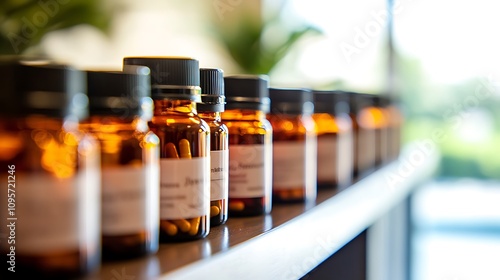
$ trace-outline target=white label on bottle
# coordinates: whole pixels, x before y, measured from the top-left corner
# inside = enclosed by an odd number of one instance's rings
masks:
[[[319,135],[317,138],[317,180],[321,182],[332,182],[337,183],[337,178],[337,141],[336,136],[332,135]]]
[[[263,197],[268,195],[272,185],[272,145],[267,145],[258,144],[254,145],[229,145],[229,197],[234,198],[250,198]]]
[[[146,194],[146,189],[150,187],[146,185],[146,166],[138,166],[136,167],[128,167],[106,168],[102,169],[102,230],[104,235],[115,235],[136,233],[146,229],[147,213]]]
[[[99,192],[100,188],[99,179],[92,185],[86,183],[89,176],[85,172],[81,171],[76,175],[70,178],[60,179],[44,174],[37,175],[20,172],[16,174],[15,191],[15,205],[13,204],[12,212],[7,212],[7,205],[0,216],[14,226],[8,231],[15,235],[15,240],[9,244],[15,246],[17,252],[23,254],[38,254],[56,251],[77,250],[84,244],[91,247],[95,250],[99,236],[99,215],[93,215],[99,213]],[[1,200],[8,201],[5,197],[8,192],[2,193]],[[97,200],[96,204],[89,204],[89,200],[93,202]],[[2,245],[9,246],[4,241]]]
[[[43,171],[37,172],[26,172],[18,170],[8,179],[12,181],[8,187],[11,191],[7,192],[8,177],[0,175],[0,179],[6,186],[0,193],[0,219],[7,222],[0,230],[0,236],[4,235],[6,242],[0,242],[0,246],[4,251],[11,246],[15,247],[16,254],[35,255],[56,252],[85,250],[90,254],[99,252],[100,238],[100,200],[101,182],[99,148],[96,144],[83,138],[82,143],[95,146],[86,150],[84,154],[79,154],[79,170],[64,169],[64,165],[60,169],[64,175],[69,171],[76,171],[71,176],[64,178],[58,178]],[[7,240],[7,236],[14,237]],[[9,196],[12,201],[7,201]]]
[[[305,142],[273,142],[273,189],[279,190],[280,189],[291,189],[304,188],[305,184],[305,165],[306,147]]]
[[[221,150],[219,151],[211,151],[210,155],[211,157],[211,200],[214,201],[228,198],[229,172],[229,150]]]
[[[350,130],[348,131],[342,132],[338,134],[338,153],[339,163],[337,168],[338,180],[339,187],[342,189],[346,187],[352,183],[353,161],[353,154],[354,152],[352,132]]]
[[[376,152],[376,144],[375,129],[368,129],[360,128],[358,132],[358,142],[357,140],[358,147],[356,147],[358,151],[357,156],[358,154],[357,164],[358,171],[362,173],[374,167],[375,166]]]
[[[313,132],[311,132],[306,135],[305,164],[306,162],[305,169],[305,178],[306,194],[308,198],[314,200],[316,199],[317,187],[317,135]]]
[[[389,132],[389,128],[385,127],[384,127],[380,129],[379,139],[377,139],[377,142],[379,154],[377,156],[379,161],[382,162],[386,162],[389,156],[388,150]]]
[[[182,219],[198,217],[208,215],[209,211],[210,197],[210,164],[208,157],[185,159],[160,159],[160,219]]]
[[[20,253],[31,254],[36,253],[49,252],[57,250],[74,250],[79,247],[81,235],[79,228],[78,200],[77,199],[79,186],[77,178],[58,179],[47,175],[36,175],[16,173],[16,194],[15,215],[18,220],[14,222],[16,250]]]
[[[79,224],[79,231],[82,237],[80,241],[80,248],[82,248],[90,254],[100,254],[101,238],[101,215],[102,205],[101,201],[102,193],[100,149],[98,143],[94,142],[95,148],[89,149],[86,153],[82,154],[80,162],[81,170],[78,176],[78,196],[77,200],[80,201],[78,210],[80,223]],[[82,140],[82,145],[87,145],[86,140]]]
[[[152,240],[156,240],[158,238],[160,217],[160,200],[159,196],[160,192],[160,163],[159,146],[155,146],[155,148],[149,149],[147,148],[143,149],[143,158],[145,162],[149,164],[145,169],[146,173],[145,177],[146,181],[146,185],[149,186],[146,190],[146,203],[147,211],[145,218],[146,228],[151,229],[151,235]]]

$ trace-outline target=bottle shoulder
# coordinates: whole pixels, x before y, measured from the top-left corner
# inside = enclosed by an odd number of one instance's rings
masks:
[[[70,123],[59,120],[38,117],[36,118],[19,119],[8,125],[0,124],[0,155],[1,153],[0,162],[6,162],[17,165],[18,170],[51,174],[63,178],[70,178],[79,168],[80,159],[87,159],[91,160],[99,158],[100,145],[96,137],[79,129],[78,123]]]
[[[270,121],[266,119],[259,119],[257,120],[229,120],[225,121],[225,125],[230,129],[232,128],[230,127],[247,127],[260,128],[272,130],[272,126]]]
[[[191,129],[201,129],[201,131],[210,131],[210,127],[208,123],[196,114],[167,114],[163,115],[156,115],[152,117],[148,124],[150,128],[173,127],[183,127]]]

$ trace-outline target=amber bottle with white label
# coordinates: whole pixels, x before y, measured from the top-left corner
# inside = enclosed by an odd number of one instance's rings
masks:
[[[140,66],[121,72],[87,71],[87,82],[89,102],[89,118],[82,122],[81,129],[91,134],[100,141],[101,149],[102,199],[102,255],[104,260],[115,260],[136,257],[157,252],[159,245],[159,139],[148,127],[147,123],[152,116],[153,102],[151,98],[149,68]]]
[[[88,114],[88,101],[85,91],[85,73],[67,66],[40,63],[2,60],[0,64],[0,157],[2,190],[0,194],[0,217],[4,224],[0,228],[0,249],[4,279],[17,279],[23,275],[27,279],[50,279],[59,278],[66,279],[90,273],[100,267],[100,193],[99,146],[96,140],[79,130],[78,122]]]
[[[211,191],[210,214],[210,225],[215,226],[223,224],[227,221],[228,215],[228,203],[229,161],[228,138],[229,134],[227,126],[221,121],[221,112],[223,112],[225,107],[224,84],[223,72],[221,69],[207,68],[202,68],[200,71],[200,85],[202,94],[202,98],[201,102],[197,104],[197,110],[200,117],[205,120],[210,127],[210,141],[211,145],[210,154],[211,161],[210,165],[211,177]]]
[[[292,202],[314,202],[317,194],[316,178],[317,152],[316,148],[317,144],[315,125],[312,115],[314,108],[312,92],[306,89],[280,88],[270,88],[269,92],[271,103],[271,111],[267,118],[271,123],[273,131],[273,202],[281,203]]]
[[[389,120],[391,117],[387,108],[389,104],[389,100],[386,95],[379,94],[373,96],[373,105],[371,115],[372,113],[373,124],[375,128],[376,134],[376,167],[379,168],[386,164],[389,160],[389,134],[390,124]]]
[[[272,126],[266,118],[270,108],[268,82],[268,77],[263,75],[258,76],[250,75],[240,75],[238,76],[229,76],[224,78],[226,101],[226,108],[222,115],[222,119],[226,124],[229,130],[229,216],[255,216],[270,213],[272,196]]]
[[[193,240],[206,237],[210,230],[210,129],[208,125],[198,114],[196,108],[196,103],[201,101],[199,65],[198,60],[184,57],[126,57],[124,61],[124,70],[129,65],[142,65],[151,68],[151,83],[152,97],[154,101],[154,115],[148,126],[160,138],[160,242],[173,242]]]
[[[349,101],[349,95],[341,91],[323,91],[318,90],[313,91],[314,105],[314,111],[313,118],[316,125],[317,143],[317,180],[318,188],[336,188],[340,190],[345,188],[352,183],[354,163],[353,124],[349,115],[350,110]]]
[[[373,106],[374,102],[372,94],[352,92],[350,101],[352,110],[351,115],[354,121],[353,121],[355,133],[355,157],[354,155],[355,168],[354,172],[356,180],[358,180],[366,176],[375,170],[376,166],[377,149],[376,146],[377,141],[376,138],[376,129],[374,115],[378,112]]]
[[[396,97],[392,96],[387,98],[389,99],[386,109],[389,115],[388,122],[389,120],[389,139],[388,143],[389,149],[388,147],[389,160],[394,160],[398,158],[400,152],[401,146],[401,129],[404,122],[404,117],[400,102]]]

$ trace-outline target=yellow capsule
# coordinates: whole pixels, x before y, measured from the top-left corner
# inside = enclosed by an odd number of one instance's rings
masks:
[[[237,202],[230,202],[229,205],[229,209],[235,211],[240,211],[244,210],[245,206],[245,204],[244,203],[240,201],[235,201]]]
[[[167,158],[179,158],[176,147],[175,146],[173,143],[167,143],[165,146],[165,151]]]
[[[182,232],[188,232],[190,230],[191,226],[189,222],[187,220],[183,219],[180,219],[176,220],[172,220],[171,222],[177,226],[181,231]]]
[[[191,226],[190,231],[189,229],[189,234],[193,236],[197,234],[199,229],[200,221],[200,217],[196,218],[194,218],[190,220]]]
[[[220,211],[220,208],[217,206],[211,206],[210,209],[210,213],[211,217],[213,217],[219,215]]]
[[[190,144],[188,140],[186,139],[182,139],[179,141],[180,157],[183,158],[191,158]]]
[[[163,230],[167,232],[167,234],[172,236],[177,234],[178,230],[177,226],[167,221],[161,221],[160,224]]]

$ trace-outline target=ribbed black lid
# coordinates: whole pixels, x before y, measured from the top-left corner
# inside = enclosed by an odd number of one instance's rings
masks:
[[[226,102],[226,109],[240,109],[259,110],[268,113],[270,109],[269,90],[269,79],[267,75],[232,75],[224,78]]]
[[[125,57],[123,61],[124,69],[129,65],[140,65],[149,67],[151,71],[151,90],[153,99],[187,100],[191,100],[197,102],[201,102],[200,93],[200,84],[199,61],[195,59],[187,57]]]
[[[311,114],[314,112],[314,108],[312,92],[308,89],[290,88],[269,88],[269,94],[271,102],[271,112],[274,114],[294,114],[298,115],[305,114]]]
[[[353,113],[357,113],[366,107],[373,106],[374,104],[375,98],[374,100],[375,95],[374,94],[370,94],[357,92],[349,92],[350,100],[350,105],[353,111]]]
[[[86,73],[66,65],[54,64],[43,61],[33,61],[27,62],[20,60],[0,60],[0,115],[12,117],[21,117],[34,114],[62,118],[71,117],[80,120],[86,117],[88,113],[88,99],[86,93]]]
[[[142,66],[130,66],[122,72],[102,71],[87,71],[87,82],[89,102],[89,112],[90,116],[117,116],[125,118],[132,118],[142,114],[141,106],[144,98],[151,96],[150,87],[150,71],[148,67]]]
[[[389,96],[383,94],[379,94],[374,96],[374,104],[375,106],[384,108],[389,106],[391,104],[391,100]]]
[[[349,93],[343,91],[337,90],[313,90],[314,107],[315,113],[325,113],[332,114],[349,113],[351,109]]]
[[[211,68],[200,68],[200,73],[201,102],[197,104],[197,110],[200,112],[223,112],[225,103],[224,88],[224,81],[223,72],[221,69]]]

